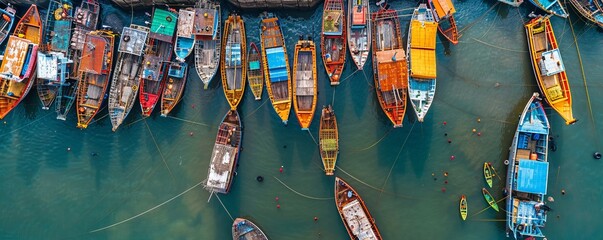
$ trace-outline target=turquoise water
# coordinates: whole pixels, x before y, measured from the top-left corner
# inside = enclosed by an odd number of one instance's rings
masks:
[[[171,117],[163,118],[157,113],[142,121],[139,107],[135,108],[117,132],[112,133],[106,109],[100,113],[95,123],[85,130],[76,129],[74,110],[66,121],[55,120],[55,112],[42,110],[34,90],[0,125],[0,215],[0,239],[230,239],[231,216],[249,218],[259,225],[271,239],[344,239],[349,238],[333,203],[333,177],[324,176],[317,147],[311,135],[301,130],[292,112],[288,126],[283,126],[271,107],[266,93],[259,102],[248,91],[239,109],[245,128],[240,165],[231,193],[218,197],[212,197],[197,184],[205,179],[218,124],[229,108],[217,77],[205,92],[194,70],[190,69],[185,97]],[[502,179],[507,172],[504,164],[520,112],[533,91],[538,90],[533,76],[522,23],[534,8],[527,2],[517,9],[488,1],[456,1],[457,21],[463,34],[458,45],[452,46],[439,35],[437,44],[438,88],[434,103],[424,123],[412,123],[413,113],[409,111],[403,128],[393,129],[376,100],[369,60],[364,71],[354,72],[353,63],[348,59],[340,87],[330,87],[323,67],[318,68],[320,85],[318,105],[333,104],[339,122],[340,150],[336,175],[348,181],[362,195],[385,239],[505,239],[504,214],[488,209],[480,190],[486,186],[482,176],[483,161],[491,161]],[[584,239],[601,237],[603,184],[598,176],[602,161],[591,158],[594,151],[603,151],[599,134],[603,128],[601,120],[603,71],[600,67],[603,39],[597,27],[585,24],[570,7],[571,18],[580,49],[588,90],[589,102],[569,21],[555,16],[552,20],[572,88],[574,116],[581,121],[566,127],[562,118],[550,110],[549,117],[558,150],[550,153],[549,195],[555,198],[544,233],[551,239]],[[291,63],[294,44],[300,34],[310,34],[319,43],[321,8],[304,11],[275,11],[283,25]],[[259,39],[259,10],[242,12],[246,24],[248,43]],[[401,9],[403,32],[407,31],[411,2],[391,1],[394,8]],[[468,197],[469,218],[462,223],[457,210],[461,193]],[[492,193],[496,199],[502,198],[503,182],[495,177]],[[318,136],[318,113],[310,129],[314,137]],[[130,12],[116,12],[125,22],[129,24]],[[140,10],[134,19],[137,24],[145,21]],[[103,15],[107,16],[115,10],[105,5]],[[258,174],[266,178],[262,184],[255,180]],[[221,18],[225,19],[230,8],[225,6]],[[482,136],[471,133],[474,127]]]

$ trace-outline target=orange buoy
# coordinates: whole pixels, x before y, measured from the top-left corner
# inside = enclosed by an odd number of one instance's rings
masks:
[[[80,113],[84,113],[85,112],[85,108],[83,107],[79,107],[79,109],[78,109]]]

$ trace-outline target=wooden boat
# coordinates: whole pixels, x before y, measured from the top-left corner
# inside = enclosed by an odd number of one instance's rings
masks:
[[[246,219],[242,218],[236,218],[233,223],[232,228],[232,232],[233,240],[268,240],[267,236],[263,233],[259,227],[252,222]]]
[[[576,10],[585,18],[591,22],[596,24],[603,29],[603,2],[600,0],[569,0]]]
[[[225,96],[232,110],[237,109],[238,104],[240,103],[244,94],[247,70],[246,57],[246,40],[244,23],[242,17],[232,13],[225,22],[224,31],[224,36],[221,57],[221,68],[222,84]]]
[[[336,117],[332,108],[331,105],[322,108],[319,130],[319,148],[325,171],[325,175],[332,175],[335,169],[337,157],[339,151],[338,146],[338,142],[339,138]]]
[[[386,115],[395,127],[401,127],[406,109],[406,105],[408,81],[408,71],[406,57],[403,45],[399,19],[396,10],[382,8],[377,12],[372,14],[372,26],[373,65],[375,88],[380,105]]]
[[[161,9],[155,9],[148,41],[144,56],[143,69],[140,75],[140,89],[139,100],[143,117],[149,117],[161,96],[167,74],[167,70],[165,63],[170,62],[172,57],[173,39],[174,32],[176,28],[176,20],[177,16],[174,12]]]
[[[436,22],[438,22],[438,29],[449,41],[455,45],[458,44],[459,32],[458,34],[456,22],[453,15],[456,11],[453,4],[451,0],[428,0],[429,6],[433,13]]]
[[[174,48],[175,55],[177,61],[184,62],[186,58],[191,54],[195,45],[195,37],[193,33],[194,22],[195,16],[195,10],[192,8],[188,8],[184,9],[180,9],[178,13],[178,23]]]
[[[17,24],[13,33],[9,38],[6,47],[9,51],[5,51],[0,68],[0,119],[2,119],[24,99],[35,81],[36,69],[37,51],[42,38],[42,22],[36,5],[32,5]]]
[[[166,82],[166,86],[163,91],[161,98],[161,116],[166,117],[177,104],[178,104],[182,97],[186,83],[187,77],[187,64],[180,62],[172,62],[170,63],[165,63],[167,68],[168,78]]]
[[[431,11],[427,8],[426,4],[421,4],[414,11],[410,22],[407,47],[407,54],[409,77],[408,94],[418,121],[422,123],[432,103],[435,95],[436,87],[436,77],[437,73],[436,66],[436,44],[437,24],[434,19]]]
[[[220,193],[227,194],[230,190],[231,185],[234,177],[240,152],[242,136],[242,124],[237,110],[230,109],[227,113],[220,124],[211,158],[210,166],[208,170],[208,176],[204,184],[204,188],[212,193]]]
[[[61,86],[66,84],[66,79],[69,74],[67,64],[72,62],[69,58],[70,43],[72,19],[73,6],[69,0],[50,0],[43,31],[43,42],[40,50],[37,54],[37,75],[36,88],[38,96],[42,104],[42,109],[47,110],[53,103]]]
[[[210,82],[213,78],[217,71],[220,60],[221,45],[220,14],[220,5],[219,1],[207,0],[196,0],[193,34],[195,35],[195,68],[204,85],[204,89],[207,89]]]
[[[149,28],[133,24],[128,27],[124,27],[121,36],[118,48],[118,55],[109,92],[108,109],[113,131],[115,131],[123,122],[134,105],[138,93],[138,89],[140,85],[140,78],[141,66],[143,62],[143,53],[145,50],[145,46],[149,32]]]
[[[264,74],[262,64],[262,59],[261,54],[257,46],[252,42],[250,45],[247,57],[248,65],[248,71],[247,73],[248,83],[253,94],[256,100],[261,100],[263,90],[264,82]]]
[[[299,40],[295,47],[292,77],[293,106],[302,130],[309,130],[316,108],[317,96],[317,84],[316,51],[314,42],[310,38],[307,40]]]
[[[82,53],[79,68],[79,74],[80,78],[78,82],[77,97],[76,107],[78,120],[77,125],[78,128],[87,128],[93,118],[98,112],[105,98],[105,94],[109,83],[109,77],[111,73],[113,62],[113,51],[116,34],[109,30],[95,30],[87,34]]]
[[[67,65],[67,69],[69,73],[65,80],[65,83],[60,85],[55,101],[55,109],[57,113],[57,119],[65,120],[67,115],[77,98],[77,92],[79,76],[79,62],[81,61],[83,48],[87,33],[95,29],[99,18],[100,6],[96,0],[84,0],[79,7],[76,8],[72,18],[73,26],[69,47],[68,61],[69,60],[73,62]]]
[[[262,16],[260,33],[262,44],[262,60],[265,76],[267,91],[274,109],[286,126],[288,119],[291,107],[291,91],[289,73],[289,64],[286,49],[286,45],[277,18],[271,14],[266,13]]]
[[[486,188],[482,188],[482,192],[484,197],[486,201],[495,211],[499,212],[499,208],[495,200],[492,196],[488,191]]]
[[[517,7],[523,3],[523,0],[497,0],[500,2],[510,5],[514,7]]]
[[[563,7],[560,0],[529,0],[530,2],[542,10],[549,14],[552,14],[563,18],[567,18],[569,15]]]
[[[346,56],[346,30],[347,30],[346,26],[343,0],[325,0],[322,25],[321,46],[323,62],[331,83],[331,85],[339,85],[345,62]]]
[[[526,23],[525,27],[534,73],[540,89],[549,105],[562,116],[567,124],[574,124],[577,120],[573,118],[572,105],[572,100],[570,88],[560,51],[549,18],[545,17],[538,17]]]
[[[491,163],[485,162],[483,166],[483,170],[484,178],[489,187],[492,188],[493,182],[493,172],[490,164]]]
[[[466,220],[468,212],[468,207],[466,197],[465,195],[462,195],[460,201],[459,205],[459,209],[462,220]]]
[[[11,29],[14,23],[14,21],[16,10],[9,5],[4,9],[0,9],[0,44],[2,44],[6,39],[9,35]]]
[[[508,194],[506,201],[506,223],[507,232],[512,232],[515,239],[522,239],[526,237],[533,237],[544,238],[541,228],[545,227],[548,208],[544,204],[547,187],[549,164],[547,160],[549,135],[550,126],[544,109],[538,93],[534,93],[524,108],[509,151],[508,166],[505,190]]]
[[[355,64],[358,69],[363,69],[364,65],[369,57],[369,53],[371,45],[371,24],[370,15],[369,0],[349,0],[348,3],[347,36],[349,51]]]
[[[338,211],[341,218],[351,239],[382,239],[382,238],[374,220],[361,197],[349,184],[339,177],[335,177],[335,200]]]

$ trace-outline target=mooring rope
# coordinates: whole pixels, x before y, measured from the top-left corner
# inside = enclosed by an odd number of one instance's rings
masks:
[[[327,198],[314,197],[303,194],[295,190],[287,185],[278,178],[274,176],[272,177],[274,178],[284,186],[293,192],[298,195],[309,199],[318,200],[329,200],[333,199],[333,197]]]
[[[498,14],[495,14],[494,19],[490,22],[492,22],[488,28],[482,35],[480,38],[484,38],[491,29],[495,24],[496,21],[498,17]],[[501,6],[499,6],[496,11],[498,11],[500,7]]]
[[[0,137],[11,134],[19,130],[29,126],[34,123],[35,123],[49,115],[54,113],[56,112],[50,112],[37,119],[24,125],[13,130],[4,134],[0,135]]]
[[[494,45],[478,39],[472,37],[472,40],[476,41],[485,45],[499,49],[514,52],[523,53],[527,53],[527,51],[521,50],[516,50],[502,47]]]
[[[366,73],[363,68],[362,71],[364,79],[368,86],[372,87],[370,88],[374,88],[374,87],[370,82],[368,79],[367,75],[366,77]]]
[[[184,119],[171,116],[166,116],[169,118],[175,119],[181,121],[189,123],[198,125],[205,126],[209,127],[209,125],[207,124],[193,121]]]
[[[213,194],[218,200],[228,215],[231,219],[233,222],[234,220],[234,219],[230,213],[221,200],[218,195],[219,194]]]
[[[465,31],[471,27],[482,19],[492,10],[501,2],[497,2],[479,17],[475,20],[467,25],[459,31],[458,32],[459,36],[460,35]]]
[[[352,175],[344,170],[338,166],[336,166],[337,170],[343,171],[342,172],[358,182],[372,189],[381,193],[384,193],[388,195],[400,198],[407,199],[417,199],[409,196],[397,195],[381,189],[375,186],[369,184]]]
[[[246,118],[252,115],[257,111],[265,104],[270,100],[266,99],[265,99],[262,104],[255,109],[250,113],[243,117]]]
[[[393,170],[405,145],[407,142],[407,141],[412,133],[412,131],[414,128],[416,122],[414,122],[411,127],[403,143],[400,148],[396,157],[393,164],[392,165],[384,182],[381,188],[382,189],[382,193],[386,185]]]
[[[307,129],[307,131],[316,145],[318,145],[318,142],[317,141],[309,129]]]
[[[145,117],[142,117],[132,122],[127,124],[125,127],[129,127],[134,124],[139,122],[145,119]]]
[[[493,206],[487,205],[489,206],[472,215],[470,216],[472,217],[477,215],[483,212],[492,207]],[[498,203],[506,199],[507,198],[509,197],[507,196],[495,202]]]
[[[392,128],[390,127],[388,131],[377,141],[367,147],[364,148],[359,150],[352,150],[355,151],[364,151],[369,149],[375,146],[381,142],[394,128]]]
[[[155,145],[166,168],[174,181],[175,181],[175,178],[164,157],[160,148],[147,122],[146,123],[146,118],[142,118],[145,119],[144,122]]]

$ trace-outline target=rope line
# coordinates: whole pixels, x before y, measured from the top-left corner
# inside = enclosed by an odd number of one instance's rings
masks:
[[[145,117],[142,117],[126,125],[126,127],[129,127],[134,124],[139,122],[145,119]]]
[[[476,41],[485,45],[499,49],[514,52],[523,53],[527,53],[527,51],[521,50],[517,50],[501,47],[494,45],[478,39],[472,37],[472,40]]]
[[[459,35],[461,35],[461,33],[465,31],[471,27],[482,19],[492,10],[501,2],[496,2],[495,4],[483,14],[474,21],[470,23],[459,31],[458,32]]]
[[[385,139],[386,136],[390,134],[389,133],[395,128],[389,128],[389,129],[379,140],[365,148],[358,150],[353,150],[356,151],[364,151],[369,149],[375,146],[380,143],[383,139]]]
[[[230,213],[221,200],[218,195],[219,194],[213,194],[215,197],[216,195],[216,197],[226,212],[231,219],[233,222],[234,220],[234,219]]]
[[[145,120],[144,122],[155,145],[166,168],[174,181],[175,181],[175,178],[164,157],[160,148],[146,120],[146,118],[142,118]]]
[[[318,142],[317,141],[309,129],[307,129],[307,131],[316,145],[318,145]]]
[[[267,101],[268,103],[268,99],[265,99],[262,104],[255,109],[250,113],[247,115],[243,117],[246,118],[252,115],[257,111],[265,104],[266,104]]]
[[[0,137],[2,137],[13,133],[19,130],[29,126],[34,123],[35,123],[49,115],[55,112],[50,112],[37,119],[24,125],[13,130],[4,134],[0,135]]]
[[[333,199],[333,197],[327,198],[314,197],[303,194],[293,189],[287,185],[279,179],[277,177],[273,176],[273,178],[274,178],[284,186],[290,190],[298,195],[299,195],[306,198],[316,200],[329,200]]]
[[[483,212],[492,207],[493,206],[487,205],[489,206],[472,215],[470,216],[472,217],[482,213]],[[498,203],[506,199],[507,198],[509,197],[507,196],[495,202]]]
[[[383,184],[381,189],[383,190],[384,189],[386,185],[397,162],[402,151],[414,128],[416,122],[415,121],[412,125],[410,130],[399,150],[397,155],[394,161]]]
[[[208,124],[193,121],[184,119],[171,116],[168,116],[166,117],[174,119],[189,123],[198,125],[205,126],[209,127],[209,125],[206,125]]]
[[[337,170],[343,171],[342,172],[358,182],[372,189],[381,193],[385,193],[385,194],[400,198],[407,199],[411,199],[418,200],[415,198],[407,196],[399,195],[394,194],[387,191],[385,191],[377,187],[371,185],[361,180],[347,172],[338,166],[336,166]]]

